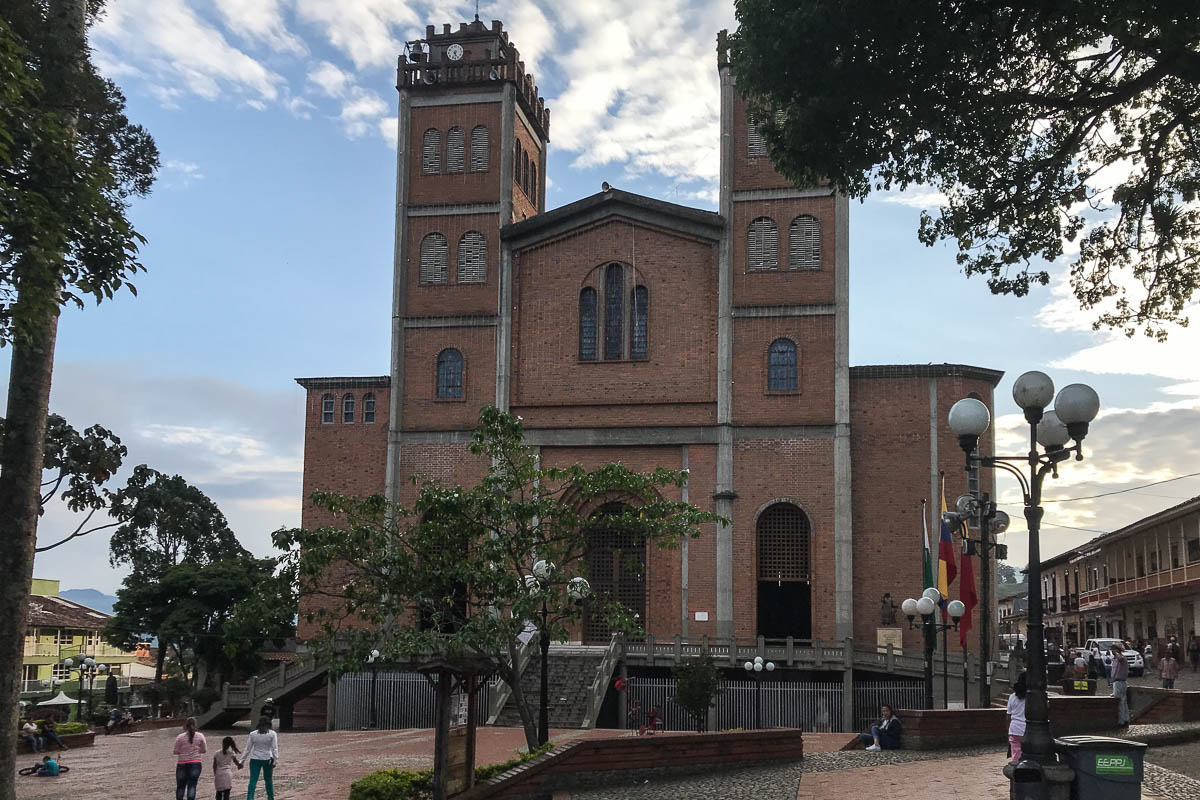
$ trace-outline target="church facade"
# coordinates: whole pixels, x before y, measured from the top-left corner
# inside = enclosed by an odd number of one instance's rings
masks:
[[[550,113],[502,25],[476,22],[428,30],[425,39],[400,59],[391,364],[387,376],[298,378],[306,393],[304,492],[386,493],[400,502],[412,500],[414,473],[465,486],[481,478],[486,466],[466,449],[480,408],[489,403],[519,415],[544,464],[595,466],[616,461],[638,470],[688,469],[689,481],[675,496],[730,519],[675,550],[645,551],[642,572],[614,569],[600,542],[590,570],[594,588],[613,593],[639,615],[647,632],[662,637],[854,638],[874,643],[880,626],[892,626],[880,599],[920,596],[923,499],[929,499],[926,524],[934,532],[941,471],[951,500],[968,486],[961,452],[944,419],[953,402],[972,394],[989,405],[1001,372],[948,364],[849,366],[849,204],[827,187],[797,188],[775,171],[720,51],[717,68],[721,99],[719,211],[690,208],[611,188],[550,211],[545,206]],[[306,501],[302,523],[308,528],[326,522]],[[583,626],[584,641],[608,641],[608,632]],[[918,648],[918,632],[904,630],[904,647]]]

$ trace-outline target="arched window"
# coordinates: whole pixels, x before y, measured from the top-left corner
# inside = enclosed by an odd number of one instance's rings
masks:
[[[590,518],[586,534],[587,540],[584,556],[588,569],[588,576],[593,594],[598,597],[605,597],[622,605],[628,614],[646,621],[646,568],[647,558],[646,537],[643,533],[626,525],[605,525],[605,518],[625,513],[629,508],[621,503],[607,503]],[[611,628],[605,616],[593,615],[585,602],[582,624],[584,639],[589,643],[611,641]]]
[[[523,165],[522,170],[522,174],[524,177],[524,182],[521,184],[523,189],[528,197],[530,194],[529,184],[530,172],[530,160],[527,152],[522,152],[522,159]]]
[[[452,173],[464,172],[465,156],[465,131],[460,127],[455,126],[449,129],[447,135],[446,160],[446,173]]]
[[[821,262],[821,235],[820,224],[814,217],[807,215],[800,215],[792,222],[789,231],[789,269],[820,270]]]
[[[530,189],[529,196],[536,206],[539,191],[539,187],[537,177],[537,169],[535,165],[531,164],[529,172],[530,175],[529,180]]]
[[[342,403],[342,423],[353,423],[355,415],[355,397],[348,393],[343,396]]]
[[[597,298],[595,288],[586,287],[580,291],[579,306],[579,358],[583,361],[595,361],[597,356]]]
[[[770,217],[759,217],[752,221],[749,227],[747,246],[747,270],[770,270],[778,268],[778,231],[775,223]]]
[[[420,256],[420,283],[443,284],[448,283],[448,245],[446,237],[440,233],[431,233],[422,238]]]
[[[363,398],[363,423],[374,423],[376,419],[376,399],[374,393],[366,393]]]
[[[439,129],[430,128],[424,134],[422,148],[422,174],[437,174],[441,172],[441,141]]]
[[[604,357],[607,360],[620,360],[623,356],[623,308],[624,286],[624,268],[618,264],[610,264],[607,269],[605,281]]]
[[[437,399],[463,399],[463,359],[460,351],[453,348],[447,348],[439,353],[437,361]]]
[[[644,286],[639,285],[634,287],[631,296],[631,336],[630,359],[647,359],[648,347],[648,289]]]
[[[326,393],[322,399],[322,423],[325,424],[333,423],[335,414],[335,399],[333,395]]]
[[[471,138],[470,171],[482,172],[488,170],[489,156],[489,134],[488,129],[484,124],[473,127]]]
[[[747,125],[747,158],[758,158],[767,156],[767,148],[758,126],[754,120],[748,118]]]
[[[484,235],[477,231],[468,231],[460,238],[458,249],[457,283],[484,283],[486,274],[486,241]]]
[[[811,540],[811,525],[805,512],[792,503],[780,502],[767,507],[760,515],[757,524],[758,580],[764,582],[809,582],[811,578],[810,562]]]
[[[786,338],[779,338],[772,342],[769,349],[768,370],[768,391],[796,391],[798,387],[797,370],[797,352],[795,343],[791,340]]]
[[[523,150],[519,141],[515,143],[514,164],[513,168],[514,174],[513,179],[515,185],[520,186],[522,181],[522,158]]]

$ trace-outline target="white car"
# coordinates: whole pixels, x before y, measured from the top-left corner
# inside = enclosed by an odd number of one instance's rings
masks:
[[[1103,674],[1105,667],[1111,665],[1112,659],[1111,647],[1115,644],[1120,644],[1124,649],[1123,654],[1129,664],[1131,678],[1144,675],[1145,667],[1142,655],[1124,644],[1123,640],[1112,638],[1089,639],[1084,646],[1083,651],[1090,664],[1094,665],[1098,674]]]

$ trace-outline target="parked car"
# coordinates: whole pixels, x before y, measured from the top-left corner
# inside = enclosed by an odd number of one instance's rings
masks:
[[[1121,639],[1111,638],[1089,639],[1084,646],[1084,656],[1095,669],[1097,673],[1102,675],[1105,670],[1105,665],[1110,665],[1112,660],[1111,647],[1115,644],[1119,644],[1124,648],[1123,655],[1129,663],[1131,677],[1141,677],[1144,673],[1145,667],[1142,655],[1135,650],[1127,646]]]

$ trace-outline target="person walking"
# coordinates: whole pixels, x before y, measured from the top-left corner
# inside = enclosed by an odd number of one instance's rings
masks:
[[[204,735],[198,732],[195,717],[190,717],[186,720],[184,732],[176,736],[173,753],[177,756],[176,779],[176,800],[195,800],[197,786],[202,770],[202,755],[206,753],[206,741]]]
[[[1125,727],[1129,725],[1130,719],[1127,697],[1127,685],[1129,674],[1129,665],[1124,655],[1124,646],[1120,644],[1114,644],[1111,649],[1112,656],[1110,678],[1112,686],[1112,696],[1118,697],[1118,726]]]
[[[249,734],[245,751],[245,760],[249,760],[250,770],[247,800],[253,800],[260,772],[263,776],[267,800],[274,800],[273,789],[273,770],[279,760],[278,737],[272,726],[272,722],[270,718],[263,716],[259,719],[257,729]]]
[[[214,755],[213,763],[214,785],[216,792],[216,800],[230,800],[230,796],[233,786],[233,771],[235,767],[240,770],[244,763],[239,761],[235,754],[241,755],[241,751],[237,747],[233,737],[225,736],[222,742],[222,748],[220,752]]]
[[[1194,633],[1188,645],[1187,651],[1193,672],[1196,673],[1200,667],[1200,639]]]
[[[1173,650],[1169,648],[1159,662],[1159,670],[1163,689],[1173,689],[1175,680],[1177,678],[1179,670],[1179,663],[1175,657]]]
[[[1022,738],[1026,729],[1025,699],[1027,691],[1027,680],[1026,673],[1022,672],[1013,684],[1012,691],[1008,699],[1006,712],[1008,719],[1008,741],[1011,754],[1010,763],[1017,764],[1020,760],[1022,749]]]

